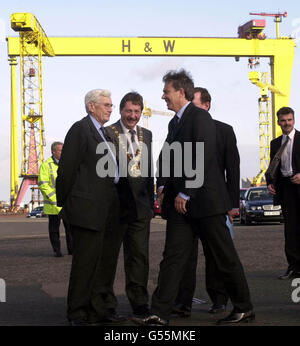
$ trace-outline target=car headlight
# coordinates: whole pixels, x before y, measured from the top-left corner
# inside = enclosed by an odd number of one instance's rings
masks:
[[[250,209],[253,210],[262,210],[262,207],[260,206],[251,206]]]

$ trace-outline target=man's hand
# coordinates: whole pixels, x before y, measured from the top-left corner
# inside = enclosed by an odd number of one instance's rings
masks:
[[[157,191],[157,202],[160,208],[162,207],[162,206],[164,195],[163,191],[162,193],[163,189],[163,186],[162,186],[158,188]]]
[[[294,184],[300,184],[300,173],[298,173],[291,178],[291,182]]]
[[[157,198],[157,202],[160,208],[162,207],[162,205],[164,197],[164,193],[160,193]]]
[[[273,195],[277,194],[276,193],[276,191],[273,184],[269,184],[267,187],[269,192]]]
[[[228,215],[231,222],[232,224],[233,222],[233,216],[237,214],[238,208],[233,208],[233,209],[228,211]]]
[[[159,197],[160,196],[162,192],[164,187],[163,186],[159,186],[161,187],[158,187],[157,192],[157,197]]]
[[[186,202],[188,201],[183,198],[179,196],[178,195],[175,199],[175,209],[176,209],[178,213],[185,214],[187,212],[186,207]]]

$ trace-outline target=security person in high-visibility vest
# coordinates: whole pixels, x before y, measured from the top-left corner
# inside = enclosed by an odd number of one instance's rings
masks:
[[[54,257],[62,257],[59,228],[61,222],[61,218],[59,215],[61,208],[57,206],[56,191],[56,183],[58,164],[60,159],[61,153],[63,147],[63,143],[59,142],[53,142],[51,148],[52,156],[45,161],[40,167],[39,173],[38,180],[39,187],[43,195],[44,199],[44,212],[48,215],[49,221],[49,234],[50,240],[54,253]],[[69,225],[63,220],[66,236],[67,249],[69,254],[72,255],[72,238]]]

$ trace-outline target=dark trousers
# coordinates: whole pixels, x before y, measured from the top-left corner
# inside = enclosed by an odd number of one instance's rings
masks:
[[[124,264],[126,283],[126,294],[133,310],[142,305],[147,305],[149,297],[147,288],[149,271],[149,245],[150,223],[150,219],[148,218],[120,225],[121,232],[118,241],[118,246],[114,247],[115,253],[112,252],[112,246],[110,245],[105,247],[103,254],[106,259],[107,267],[103,267],[101,275],[102,285],[102,294],[108,308],[115,309],[117,306],[117,301],[113,289],[113,285],[115,277],[118,257],[122,243],[123,241]],[[107,244],[111,244],[114,240],[108,233],[105,242]]]
[[[106,233],[110,233],[115,240],[119,239],[119,223],[119,209],[117,201],[111,209],[110,213],[104,222],[103,229],[98,231],[88,229],[72,225],[70,225],[73,237],[73,250],[72,263],[69,282],[68,297],[68,305],[67,314],[69,320],[86,317],[92,322],[100,321],[109,315],[102,296],[101,287],[101,282],[102,268],[107,268],[107,270],[111,270],[103,253],[103,249],[111,245],[105,243],[105,237]],[[112,243],[111,251],[116,254],[115,247],[118,242]]]
[[[160,269],[158,281],[158,285],[152,297],[152,301],[151,312],[165,319],[169,319],[179,288],[180,282],[183,277],[187,262],[192,252],[194,244],[195,234],[201,239],[205,257],[211,255],[234,307],[234,311],[239,312],[244,312],[252,309],[248,285],[246,279],[243,268],[226,225],[226,214],[190,220],[172,209],[167,222],[166,242]]]
[[[55,253],[59,253],[61,251],[60,234],[59,229],[61,221],[61,217],[58,215],[48,215],[49,221],[48,225],[49,235],[50,240],[53,250]],[[72,237],[70,227],[68,223],[63,220],[64,228],[65,228],[66,240],[67,249],[69,254],[72,254]]]
[[[187,307],[191,308],[194,294],[196,286],[196,273],[198,257],[198,238],[195,234],[195,238],[191,255],[188,261],[184,275],[180,283],[179,291],[175,301],[175,305],[183,305]],[[209,248],[206,249],[205,264],[205,273],[206,289],[209,296],[213,304],[220,305],[226,305],[229,297],[226,292],[224,284],[222,281],[222,277],[218,271],[214,260]]]
[[[183,277],[180,282],[179,290],[175,301],[175,305],[182,305],[191,308],[192,304],[192,301],[196,287],[196,274],[198,258],[198,238],[195,234],[192,251],[187,263],[184,273]]]
[[[296,184],[291,183],[290,178],[282,178],[282,208],[284,219],[285,252],[289,269],[291,269],[300,272],[300,200],[297,194]]]

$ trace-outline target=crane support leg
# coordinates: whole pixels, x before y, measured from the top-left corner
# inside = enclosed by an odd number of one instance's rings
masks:
[[[272,134],[272,138],[275,138],[281,135],[282,133],[281,129],[277,123],[276,112],[282,107],[289,106],[290,92],[291,85],[292,71],[294,55],[291,50],[289,53],[280,55],[278,54],[271,58],[271,84],[275,85],[280,86],[280,91],[283,93],[281,94],[272,93],[272,117],[273,123]]]
[[[16,208],[20,207],[20,203],[21,203],[29,187],[29,186],[38,184],[38,178],[36,177],[24,177],[22,181],[20,189],[16,200],[15,205]]]
[[[17,95],[16,72],[16,68],[17,62],[15,57],[12,57],[9,59],[11,68],[11,162],[10,193],[11,207],[14,207],[19,188],[19,167],[18,146],[18,138],[17,105]]]

